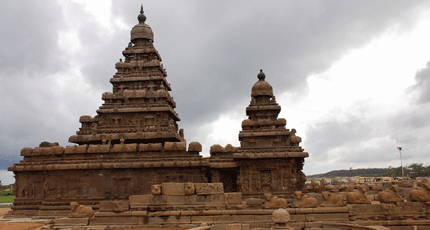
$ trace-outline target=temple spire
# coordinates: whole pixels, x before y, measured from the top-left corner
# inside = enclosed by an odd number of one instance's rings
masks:
[[[264,81],[265,79],[265,74],[264,74],[262,69],[260,69],[260,72],[257,76],[259,80],[260,81]]]
[[[145,23],[146,19],[146,15],[145,17],[143,9],[143,3],[141,6],[140,15],[139,13],[138,18],[139,24],[141,24]]]

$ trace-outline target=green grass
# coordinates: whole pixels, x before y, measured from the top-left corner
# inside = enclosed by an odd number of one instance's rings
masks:
[[[13,203],[15,198],[17,197],[14,195],[10,195],[8,196],[0,196],[0,203]]]

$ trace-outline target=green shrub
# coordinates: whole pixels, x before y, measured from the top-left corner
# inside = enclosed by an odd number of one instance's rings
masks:
[[[3,196],[9,196],[14,195],[12,191],[6,191],[1,194]]]
[[[7,196],[0,196],[0,203],[13,203],[16,197],[15,195],[11,195]]]

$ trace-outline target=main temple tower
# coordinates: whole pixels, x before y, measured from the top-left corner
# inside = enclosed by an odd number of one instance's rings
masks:
[[[199,154],[202,150],[202,145],[197,142],[190,143],[187,150],[183,130],[178,129],[177,121],[180,121],[178,114],[174,111],[176,105],[169,93],[171,86],[166,80],[167,74],[163,66],[161,57],[153,45],[154,37],[152,29],[145,23],[146,19],[142,7],[138,18],[139,23],[132,28],[130,42],[123,52],[124,58],[114,65],[118,72],[110,79],[114,89],[101,95],[105,103],[99,108],[95,117],[87,116],[80,116],[81,129],[68,140],[78,145],[62,147],[55,143],[43,142],[36,148],[23,148],[20,155],[25,158],[8,169],[14,172],[16,180],[15,192],[16,196],[13,209],[14,216],[37,216],[43,218],[68,215],[70,211],[70,202],[77,202],[81,204],[90,205],[97,209],[99,202],[107,200],[127,200],[130,195],[150,194],[152,185],[167,182],[191,182],[198,183],[207,182],[209,161],[202,158]]]
[[[179,132],[177,123],[180,119],[174,109],[176,105],[169,93],[171,86],[166,80],[167,74],[163,66],[161,57],[153,45],[154,35],[151,27],[145,24],[146,19],[142,7],[138,19],[139,23],[131,29],[131,41],[123,52],[124,61],[120,60],[115,66],[117,72],[110,80],[113,86],[113,92],[107,92],[102,95],[104,103],[97,111],[98,116],[92,117],[83,115],[80,119],[82,126],[77,133],[69,138],[69,142],[76,143],[80,145],[89,144],[104,144],[108,142],[112,144],[127,143],[160,143],[164,146],[164,142],[179,142],[184,141],[183,131]]]

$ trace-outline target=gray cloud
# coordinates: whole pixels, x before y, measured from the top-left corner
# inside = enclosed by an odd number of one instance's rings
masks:
[[[400,166],[400,157],[396,148],[399,146],[403,147],[403,165],[408,165],[414,163],[422,163],[426,165],[430,164],[428,157],[428,153],[430,137],[429,131],[430,125],[428,118],[430,111],[430,105],[428,102],[428,95],[430,62],[428,62],[427,67],[418,71],[415,77],[416,83],[410,87],[405,92],[404,97],[410,98],[406,104],[400,105],[400,109],[393,108],[393,112],[385,117],[371,117],[349,116],[347,122],[339,122],[335,117],[326,121],[322,121],[307,127],[306,132],[307,137],[306,144],[306,149],[311,155],[304,169],[313,173],[317,173],[313,168],[317,168],[323,172],[335,169],[347,169],[350,167],[379,167]],[[366,103],[358,103],[353,107],[358,107],[362,111],[371,111],[367,108]],[[346,111],[337,111],[341,114],[345,114]]]
[[[358,2],[342,1],[307,1],[277,2],[219,1],[215,2],[199,1],[158,1],[145,3],[144,8],[148,23],[155,32],[155,46],[162,56],[178,107],[177,111],[182,120],[179,124],[184,129],[188,141],[205,141],[204,133],[200,128],[227,112],[240,113],[245,117],[245,108],[249,104],[251,87],[256,82],[259,69],[263,68],[277,96],[286,91],[306,93],[308,76],[325,70],[352,49],[360,48],[392,26],[405,34],[417,20],[416,16],[420,9],[428,9],[429,3],[425,1],[362,1]],[[0,115],[0,140],[2,156],[12,161],[19,159],[19,149],[26,146],[35,147],[43,140],[58,141],[63,145],[67,145],[67,138],[79,129],[78,117],[85,114],[93,115],[102,102],[100,98],[102,93],[111,90],[109,80],[115,72],[114,66],[129,41],[129,30],[136,24],[140,1],[125,2],[113,1],[111,9],[112,17],[108,19],[112,26],[111,30],[102,28],[94,17],[86,12],[80,4],[68,3],[66,10],[55,1],[21,2],[0,2],[0,18],[3,23],[0,27],[0,77],[2,81],[0,92],[3,99],[0,108],[5,112]],[[372,124],[362,123],[359,118],[351,118],[350,122],[340,125],[333,121],[322,123],[306,131],[308,137],[307,150],[321,154],[338,145],[366,139],[363,133],[372,131]],[[80,50],[75,53],[66,53],[58,46],[59,32],[68,30],[70,25],[76,30],[80,43]],[[58,75],[77,79],[68,87],[59,87]],[[114,21],[121,21],[129,27],[125,30],[116,25]],[[77,70],[84,81],[80,81],[77,76],[69,73]],[[73,13],[73,22],[65,16]],[[0,163],[3,168],[12,163]]]
[[[416,82],[414,86],[410,88],[412,94],[412,90],[413,92],[414,90],[418,97],[417,98],[418,103],[426,103],[430,102],[430,93],[428,89],[430,88],[430,60],[427,64],[426,68],[422,69],[418,71],[415,78]]]

